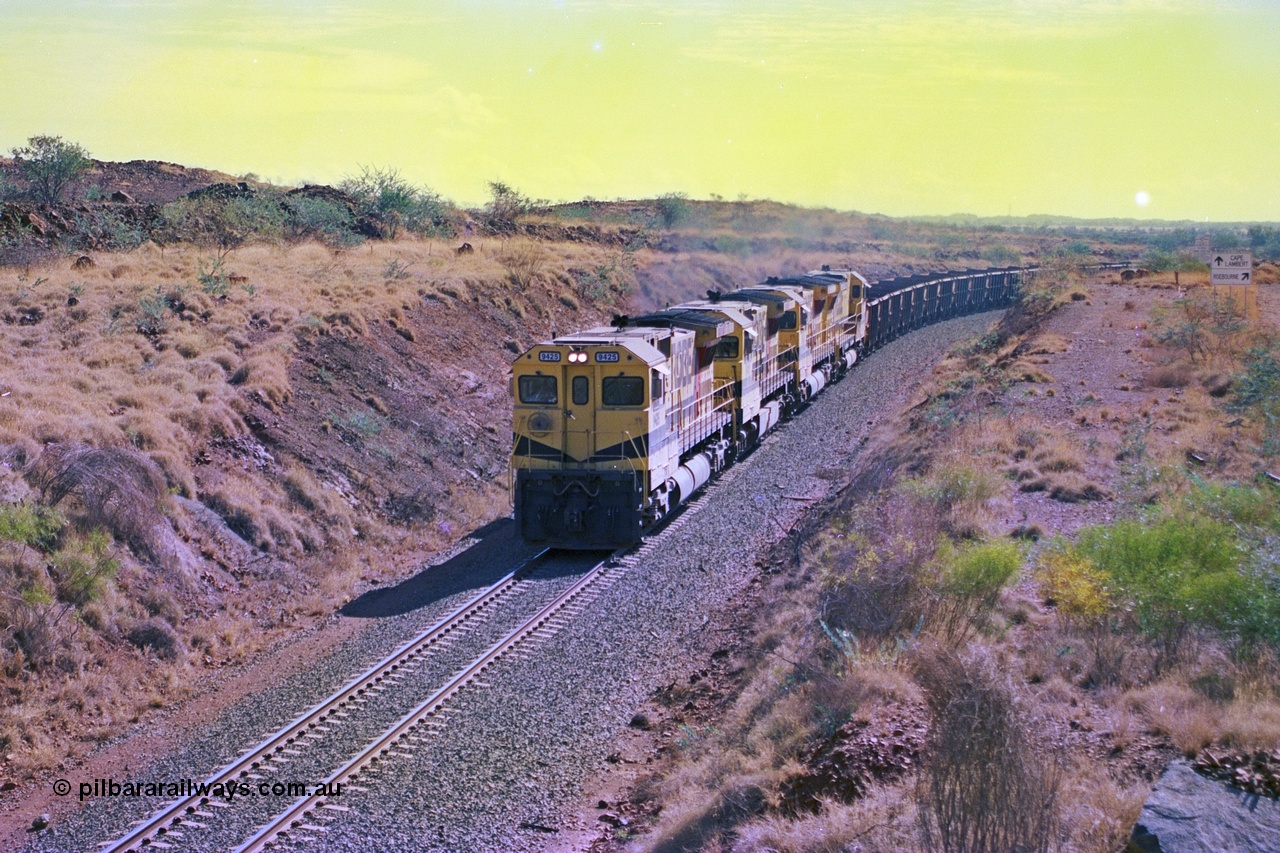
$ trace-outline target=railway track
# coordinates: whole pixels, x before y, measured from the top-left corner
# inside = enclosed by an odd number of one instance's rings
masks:
[[[565,591],[503,637],[389,729],[321,783],[329,791],[356,784],[382,760],[405,755],[444,722],[438,718],[450,700],[501,659],[532,638],[550,636],[567,619],[573,616],[622,573],[611,557],[599,563]],[[330,802],[331,794],[319,793],[300,798],[237,849],[235,853],[257,853],[283,842],[315,843],[326,828],[316,823],[322,811],[343,812],[347,807]]]
[[[253,782],[296,758],[356,711],[411,675],[427,658],[478,623],[548,560],[550,551],[543,550],[427,628],[302,715],[209,777],[202,787]],[[507,635],[472,664],[460,671],[395,727],[372,746],[363,751],[332,775],[333,782],[351,779],[421,721],[434,716],[445,703],[501,657],[528,638],[555,627],[554,619],[567,617],[587,590],[599,586],[610,574],[609,558],[596,564],[586,575]],[[231,807],[213,795],[197,793],[175,800],[135,826],[125,835],[100,847],[104,853],[130,853],[179,847],[189,831],[204,829],[216,810]],[[268,835],[259,834],[263,844],[269,843]],[[297,804],[285,814],[294,814]]]

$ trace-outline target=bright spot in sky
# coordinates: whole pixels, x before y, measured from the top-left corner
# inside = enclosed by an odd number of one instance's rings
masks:
[[[594,44],[593,49],[596,51],[600,51],[602,48],[602,44],[598,42]]]
[[[1149,193],[1145,191],[1138,191],[1135,195],[1134,200],[1136,205],[1140,207],[1145,207],[1149,205],[1151,199]]]

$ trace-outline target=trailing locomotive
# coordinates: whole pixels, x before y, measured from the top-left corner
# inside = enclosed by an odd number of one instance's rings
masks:
[[[709,292],[705,300],[693,301],[538,344],[515,360],[512,370],[513,415],[512,488],[517,524],[525,541],[560,548],[610,548],[635,543],[724,468],[750,451],[771,430],[848,371],[862,355],[908,331],[933,322],[1007,304],[1033,269],[1010,268],[908,277],[870,283],[855,271],[825,268],[798,277],[776,278],[729,293]]]

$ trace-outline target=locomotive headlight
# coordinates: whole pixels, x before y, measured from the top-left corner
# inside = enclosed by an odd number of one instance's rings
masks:
[[[573,351],[569,353],[567,360],[571,363],[586,363],[588,359],[586,352],[580,351]]]

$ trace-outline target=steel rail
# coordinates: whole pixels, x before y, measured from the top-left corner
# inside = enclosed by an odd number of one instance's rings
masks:
[[[433,624],[263,742],[213,774],[202,784],[209,787],[247,776],[272,757],[280,754],[353,700],[374,689],[388,676],[422,655],[510,591],[532,572],[534,565],[551,550],[545,548],[517,568]],[[202,826],[194,818],[210,816],[200,809],[217,801],[207,795],[193,794],[174,801],[141,823],[124,836],[101,846],[102,853],[140,853],[144,850],[167,847],[162,839],[184,825]]]
[[[356,780],[363,771],[393,748],[397,741],[413,732],[441,710],[448,701],[478,676],[523,641],[540,630],[561,611],[603,578],[615,567],[614,555],[595,566],[570,587],[519,626],[511,631],[369,745],[321,783],[325,790]],[[276,843],[283,836],[288,839],[292,830],[315,831],[321,828],[303,823],[311,811],[329,806],[329,794],[312,794],[300,798],[243,844],[234,853],[259,853]]]

